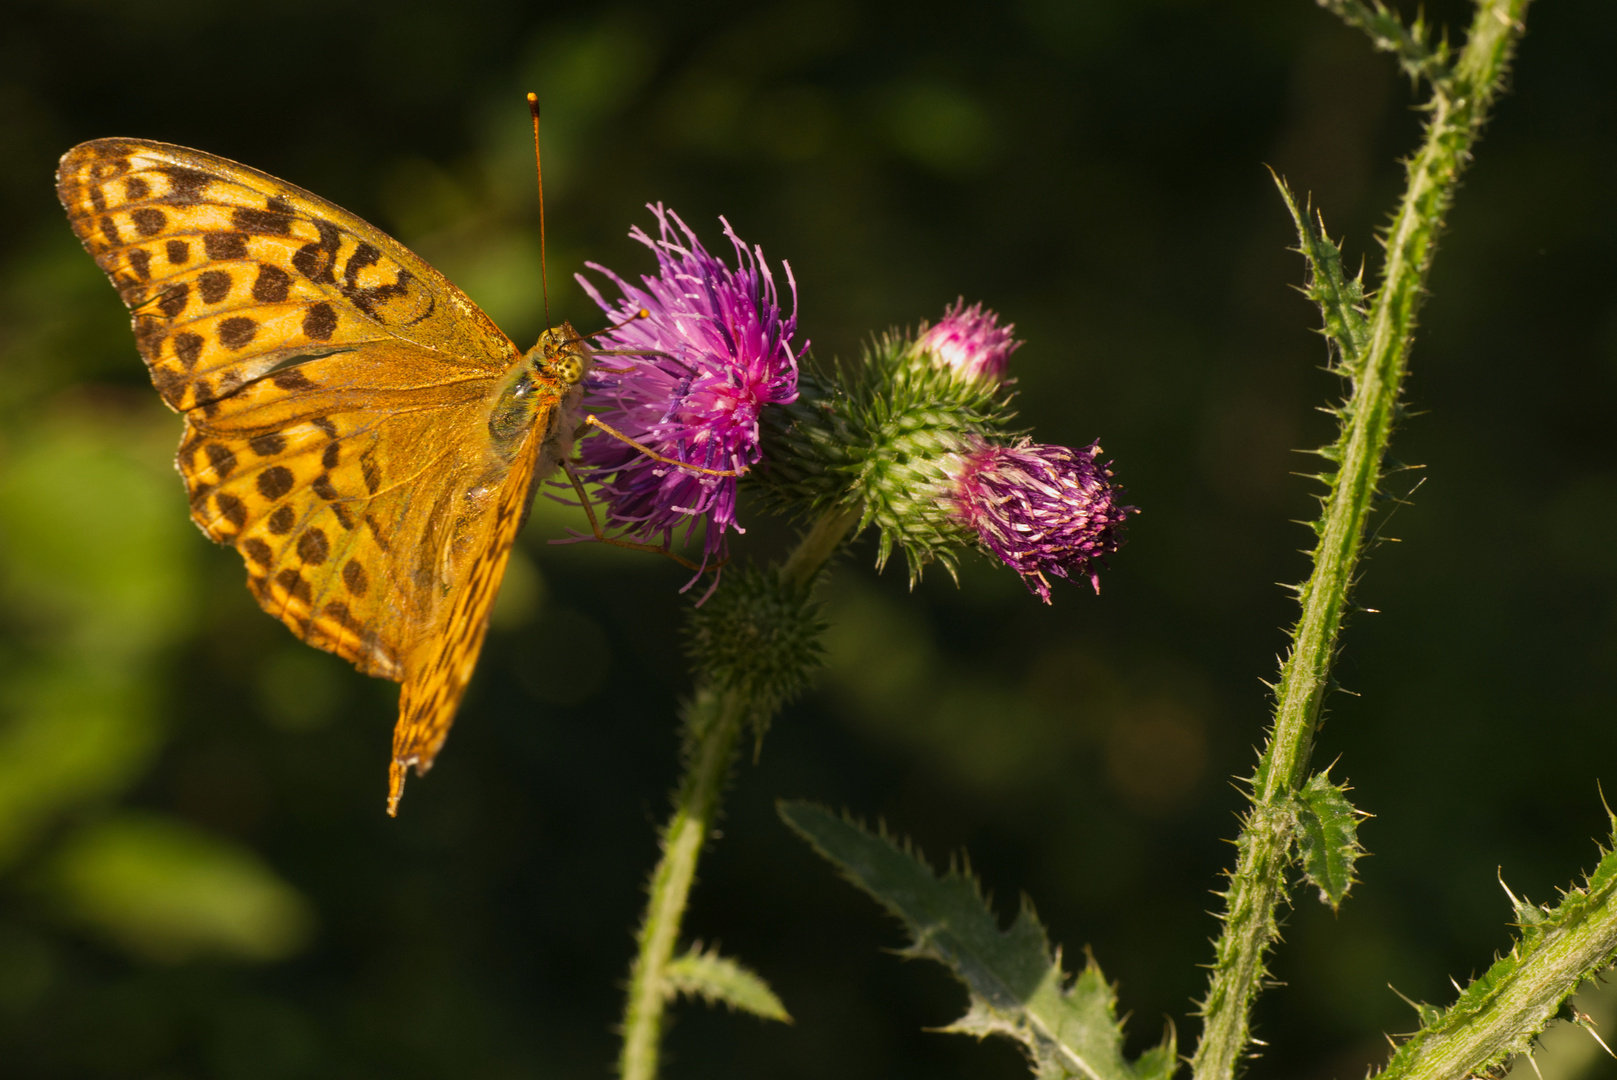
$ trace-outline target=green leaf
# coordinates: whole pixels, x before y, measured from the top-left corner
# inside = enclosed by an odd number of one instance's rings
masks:
[[[1298,230],[1300,253],[1304,255],[1309,267],[1309,280],[1304,292],[1321,307],[1323,331],[1339,360],[1338,373],[1357,379],[1369,344],[1370,326],[1364,310],[1365,300],[1361,277],[1348,278],[1343,269],[1340,248],[1325,235],[1322,218],[1312,219],[1298,204],[1293,194],[1279,176],[1271,174]]]
[[[1306,879],[1320,890],[1320,901],[1337,910],[1354,882],[1354,865],[1363,850],[1357,839],[1357,825],[1362,813],[1354,808],[1346,797],[1346,786],[1333,785],[1324,772],[1311,777],[1297,796],[1297,818],[1299,829],[1299,844]]]
[[[970,991],[968,1013],[944,1030],[978,1036],[1003,1035],[1022,1044],[1040,1080],[1168,1080],[1178,1066],[1171,1026],[1160,1046],[1131,1063],[1123,1056],[1121,1027],[1115,1015],[1115,996],[1092,957],[1071,985],[1038,920],[1026,900],[1010,928],[1003,931],[969,872],[952,869],[940,878],[912,851],[826,810],[804,803],[779,803],[782,818],[857,885],[903,922],[912,940],[905,954],[932,959],[948,967]]]
[[[1339,16],[1345,22],[1366,32],[1376,50],[1395,54],[1407,75],[1414,79],[1426,79],[1434,85],[1447,87],[1454,76],[1448,42],[1442,41],[1434,48],[1430,42],[1430,35],[1423,18],[1419,17],[1408,27],[1379,0],[1366,3],[1361,0],[1320,0],[1321,5]]]
[[[700,998],[708,1004],[724,1003],[732,1008],[766,1019],[793,1023],[780,1000],[761,977],[734,960],[720,956],[716,949],[703,951],[699,943],[683,955],[671,961],[664,972],[664,985],[669,997],[680,994]]]

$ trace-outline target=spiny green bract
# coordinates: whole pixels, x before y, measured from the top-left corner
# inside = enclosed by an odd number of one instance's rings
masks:
[[[1115,1011],[1115,995],[1091,956],[1077,978],[1070,981],[1030,905],[1026,901],[1009,929],[1002,930],[969,870],[952,869],[940,878],[908,848],[822,808],[799,802],[778,804],[783,819],[847,877],[903,922],[912,940],[904,954],[931,959],[947,966],[969,989],[967,1015],[943,1030],[977,1036],[1002,1035],[1021,1043],[1039,1080],[1170,1080],[1178,1065],[1172,1027],[1160,1045],[1130,1062],[1123,1056],[1123,1033]]]
[[[715,690],[732,693],[749,705],[753,724],[762,725],[778,709],[802,691],[813,671],[820,665],[822,651],[819,640],[824,627],[818,604],[811,600],[812,583],[799,586],[783,580],[779,572],[750,566],[727,572],[725,583],[704,606],[692,610],[687,633],[687,648],[697,673]]]
[[[804,516],[837,506],[864,505],[860,527],[874,523],[880,531],[878,565],[884,565],[895,546],[905,551],[913,580],[926,563],[936,560],[953,569],[956,548],[975,545],[977,537],[950,516],[952,482],[946,468],[979,439],[1001,440],[1011,434],[1008,395],[990,382],[960,379],[952,370],[929,362],[908,337],[891,332],[871,342],[858,363],[837,365],[831,379],[806,373],[800,380],[798,402],[765,411],[763,445],[768,466],[760,470],[753,487],[770,508]]]

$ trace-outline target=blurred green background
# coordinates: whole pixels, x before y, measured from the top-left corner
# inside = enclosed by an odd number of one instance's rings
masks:
[[[1313,195],[1353,260],[1371,258],[1418,124],[1394,64],[1305,0],[1014,0],[1008,3],[565,4],[7,0],[0,52],[0,1073],[27,1078],[602,1077],[614,1055],[618,995],[675,765],[682,571],[660,559],[546,541],[581,523],[552,503],[535,512],[470,696],[443,759],[391,822],[382,815],[394,690],[298,644],[252,603],[238,558],[192,528],[170,459],[180,426],[148,388],[120,303],[68,231],[50,184],[56,157],[80,139],[124,134],[194,145],[297,182],[380,224],[431,259],[525,345],[543,328],[525,90],[545,101],[552,310],[588,329],[602,322],[570,278],[587,258],[638,274],[650,260],[624,233],[662,199],[719,245],[718,214],[794,269],[816,355],[850,355],[869,332],[934,317],[959,294],[999,309],[1029,342],[1016,358],[1022,414],[1044,442],[1103,443],[1141,513],[1097,596],[1065,585],[1046,609],[1007,572],[973,559],[958,589],[937,573],[910,594],[901,567],[875,576],[867,540],[834,575],[828,671],[739,772],[688,925],[768,977],[798,1021],[791,1028],[680,1006],[667,1077],[1018,1077],[1013,1048],[925,1032],[954,1018],[964,998],[940,970],[897,960],[898,931],[785,830],[771,806],[782,795],[840,804],[914,837],[938,863],[963,848],[1007,912],[1024,890],[1072,957],[1087,942],[1119,989],[1136,1049],[1173,1021],[1188,1044],[1239,796],[1228,777],[1250,768],[1291,603],[1274,582],[1299,580],[1315,488],[1294,475],[1329,429],[1316,407],[1336,393],[1265,162]],[[1617,288],[1616,5],[1565,0],[1535,6],[1515,75],[1451,216],[1413,361],[1413,420],[1394,442],[1407,493],[1367,566],[1339,677],[1317,753],[1371,813],[1362,883],[1337,917],[1300,891],[1259,1017],[1259,1078],[1359,1076],[1413,1016],[1388,987],[1438,1003],[1505,944],[1509,910],[1494,875],[1540,901],[1592,863],[1604,824],[1596,783],[1617,788],[1617,559]],[[791,531],[754,513],[741,551],[778,555]],[[1466,7],[1438,1],[1427,14],[1459,29]]]

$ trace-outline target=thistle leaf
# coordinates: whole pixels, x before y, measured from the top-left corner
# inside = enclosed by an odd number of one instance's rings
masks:
[[[1331,344],[1341,374],[1357,379],[1369,343],[1370,329],[1364,310],[1365,300],[1361,279],[1347,277],[1343,269],[1340,248],[1325,235],[1322,220],[1313,220],[1299,207],[1293,194],[1281,178],[1271,174],[1298,230],[1300,252],[1308,262],[1309,280],[1304,292],[1320,306],[1323,322],[1323,332]]]
[[[680,994],[712,1004],[724,1003],[733,1009],[749,1013],[764,1019],[792,1023],[792,1019],[778,997],[761,977],[736,961],[719,955],[716,949],[703,950],[698,943],[683,955],[671,961],[664,972],[664,985],[670,997]]]
[[[947,966],[969,989],[969,1011],[944,1031],[978,1036],[1003,1035],[1022,1043],[1036,1076],[1043,1080],[1169,1080],[1178,1064],[1171,1026],[1160,1046],[1131,1063],[1123,1056],[1123,1034],[1115,1012],[1115,995],[1091,956],[1077,979],[1070,982],[1038,919],[1026,901],[1009,929],[1003,930],[968,870],[952,869],[941,877],[909,849],[824,809],[800,802],[778,804],[781,817],[847,877],[902,921],[912,940],[905,955],[928,958]]]
[[[1419,17],[1408,27],[1379,0],[1320,0],[1322,6],[1335,13],[1349,25],[1359,28],[1369,36],[1375,49],[1396,55],[1406,74],[1413,79],[1426,79],[1435,86],[1447,89],[1453,77],[1452,60],[1446,40],[1433,47],[1425,20]]]
[[[1297,796],[1297,815],[1300,851],[1305,875],[1308,881],[1319,889],[1320,900],[1337,910],[1354,882],[1353,867],[1363,850],[1357,839],[1357,825],[1362,813],[1354,808],[1346,797],[1346,785],[1333,785],[1324,772],[1311,777]]]

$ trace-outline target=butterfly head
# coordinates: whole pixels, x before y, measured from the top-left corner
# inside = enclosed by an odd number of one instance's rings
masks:
[[[559,381],[568,388],[578,385],[586,376],[591,358],[591,352],[581,336],[569,323],[564,322],[560,327],[546,330],[526,357],[540,375]]]

